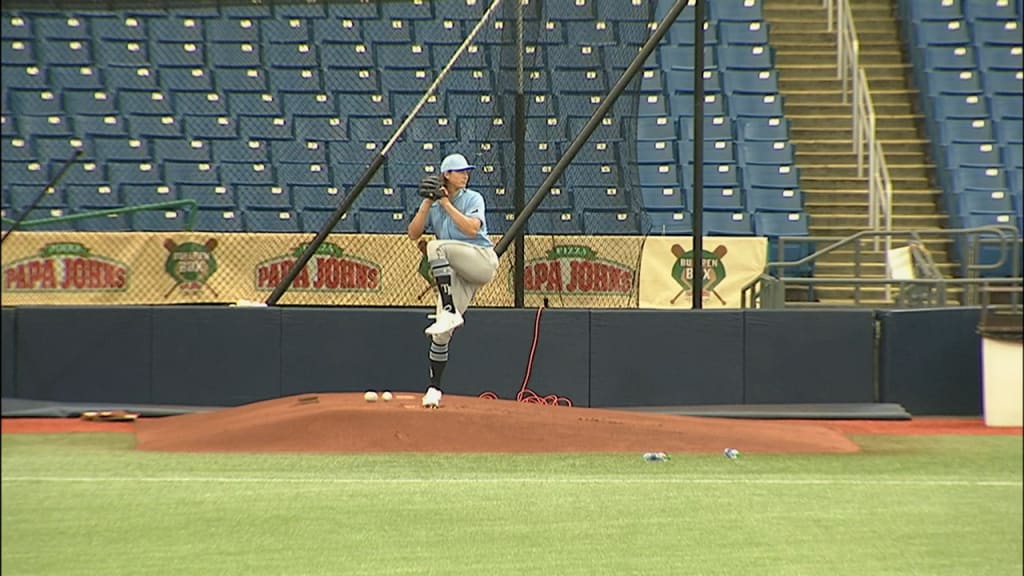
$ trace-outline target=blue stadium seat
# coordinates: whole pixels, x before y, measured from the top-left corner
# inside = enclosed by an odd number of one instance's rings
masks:
[[[331,43],[320,45],[320,62],[322,67],[331,68],[366,70],[371,70],[379,68],[369,47],[362,43],[350,44]]]
[[[344,118],[316,116],[296,116],[292,118],[295,134],[299,137],[322,142],[341,141],[348,140],[347,125]]]
[[[5,203],[20,213],[32,205],[37,197],[40,201],[35,205],[40,208],[63,208],[68,206],[64,187],[58,187],[42,191],[41,186],[28,184],[10,184],[5,192]]]
[[[275,179],[273,166],[267,163],[261,162],[254,163],[248,162],[221,162],[219,165],[220,174],[222,183],[237,185],[258,185],[262,184],[266,185],[275,184]]]
[[[159,84],[164,93],[183,91],[204,92],[213,92],[214,86],[212,74],[202,67],[186,68],[165,67],[160,69]]]
[[[165,183],[162,167],[156,163],[146,162],[108,162],[107,169],[108,176],[113,184],[145,184],[156,185]]]
[[[359,231],[363,233],[398,234],[406,234],[409,220],[409,216],[403,210],[380,210],[364,209],[360,208],[358,213],[359,223]]]
[[[213,140],[234,140],[238,138],[238,131],[237,122],[229,116],[199,116],[185,115],[183,129],[185,137],[190,139]]]
[[[743,117],[784,117],[783,103],[785,98],[779,94],[751,94],[735,93],[728,96],[728,109],[730,116],[734,118]]]
[[[108,181],[105,169],[105,164],[99,164],[92,160],[75,162],[71,165],[65,175],[63,182],[67,184],[95,184],[93,185],[106,184]],[[56,174],[65,160],[55,160],[50,161],[51,167],[51,173]]]
[[[675,118],[671,116],[663,116],[659,117],[641,117],[637,119],[637,140],[654,140],[658,141],[677,140],[679,137]]]
[[[2,139],[2,152],[0,152],[0,157],[5,161],[30,161],[35,159],[36,155],[28,141],[20,136],[15,136],[5,135]]]
[[[313,19],[312,33],[314,42],[319,46],[331,44],[362,44],[363,36],[359,19],[346,17],[339,20],[334,18],[320,19]]]
[[[409,126],[408,137],[414,142],[454,142],[459,139],[456,128],[456,122],[452,119],[446,116],[435,117],[427,116],[417,116]]]
[[[201,140],[179,139],[166,139],[161,138],[152,140],[152,156],[160,162],[168,161],[191,162],[195,163],[204,162],[211,162],[211,146]]]
[[[703,148],[702,146],[703,162],[710,164],[733,164],[737,162],[735,147],[733,140],[727,139],[712,140],[705,138]],[[690,140],[680,140],[678,143],[679,159],[682,164],[693,164],[694,151]]]
[[[943,120],[961,118],[989,118],[990,114],[986,98],[980,94],[940,94],[930,98],[934,119]]]
[[[283,163],[301,164],[306,165],[327,163],[327,145],[323,142],[312,140],[304,140],[298,139],[289,141],[270,141],[270,158],[279,166]],[[303,135],[297,132],[299,136]]]
[[[292,207],[292,197],[287,187],[277,186],[252,186],[252,184],[240,184],[233,189],[238,197],[238,205],[248,211],[261,209],[284,210]]]
[[[770,70],[774,68],[775,64],[774,49],[769,45],[730,45],[718,47],[719,62],[720,66],[728,71],[744,69],[751,70]]]
[[[390,104],[387,98],[380,94],[335,92],[335,97],[339,111],[344,111],[344,115],[350,117],[365,117],[388,118],[392,116],[391,111]]]
[[[269,82],[272,91],[281,95],[293,92],[300,92],[317,94],[323,91],[323,85],[319,68],[291,68],[274,66],[269,69]]]
[[[361,210],[366,209],[378,211],[385,211],[396,212],[405,211],[406,207],[406,203],[404,195],[393,188],[385,186],[368,186],[361,193],[356,201],[356,205]],[[409,207],[411,208],[419,206],[419,201],[423,199],[418,197],[417,193],[417,199],[415,204]]]
[[[1014,71],[1024,69],[1024,50],[1021,45],[993,45],[985,44],[978,47],[978,63],[983,72],[991,70],[1007,70]]]
[[[177,115],[187,114],[191,115],[224,117],[229,115],[226,96],[209,90],[199,91],[177,91],[172,94],[172,107]]]
[[[102,136],[123,137],[128,135],[128,128],[123,117],[114,114],[103,116],[79,116],[75,118],[75,131],[76,135],[85,137]]]
[[[726,94],[730,95],[739,93],[744,94],[779,94],[779,89],[777,76],[774,70],[769,69],[757,70],[733,69],[725,72],[722,77]]]
[[[930,19],[943,20],[958,20],[963,18],[963,12],[960,0],[906,0],[899,3],[899,7],[907,20],[912,22]]]
[[[967,19],[972,21],[983,20],[995,20],[999,21],[1012,20],[1020,20],[1021,16],[1015,4],[1004,0],[968,0],[963,2],[963,8],[964,14]]]
[[[586,234],[601,235],[639,235],[641,231],[641,223],[640,218],[636,213],[629,211],[599,210],[584,210],[583,215],[583,229]]]
[[[132,228],[136,231],[162,231],[166,232],[186,230],[187,215],[184,210],[178,209],[176,210],[148,210],[133,213],[131,218]]]
[[[261,47],[260,43],[224,41],[219,40],[207,44],[206,57],[209,65],[215,68],[241,68],[248,69],[259,68],[263,66]]]
[[[308,209],[317,210],[333,210],[338,207],[345,197],[345,193],[334,187],[326,186],[291,186],[292,203],[294,207],[301,212]]]
[[[415,41],[424,45],[460,45],[465,37],[463,30],[464,21],[457,19],[443,19],[439,18],[422,20],[418,19],[413,21],[413,36]]]
[[[32,40],[24,39],[13,39],[4,37],[0,46],[0,54],[2,54],[2,64],[9,65],[31,65],[38,64],[39,61],[36,56],[35,44]]]
[[[194,200],[200,209],[215,209],[221,211],[236,208],[238,204],[236,197],[231,188],[215,183],[207,184],[183,184],[174,186],[180,198]]]
[[[736,119],[737,141],[784,141],[789,139],[789,122],[787,118],[781,117],[749,117]]]
[[[627,212],[631,210],[629,194],[615,187],[574,186],[572,190],[573,205],[577,211],[584,210]],[[584,229],[589,230],[584,222]]]
[[[283,44],[303,44],[310,45],[312,38],[312,27],[309,23],[317,20],[307,20],[303,18],[286,17],[270,18],[260,26],[264,41],[270,45]],[[315,46],[310,46],[310,52],[315,54]],[[321,6],[307,5],[313,8],[322,8]]]
[[[752,223],[752,220],[747,212],[739,211],[734,212],[724,211],[705,211],[703,215],[703,227],[705,235],[714,236],[747,236],[754,235]]]
[[[244,218],[245,229],[250,232],[270,232],[283,233],[300,231],[299,215],[295,211],[288,209],[246,209]]]
[[[552,76],[552,87],[556,94],[567,93],[581,93],[604,94],[608,89],[608,84],[602,68],[587,69],[560,67],[556,66],[555,70]]]
[[[315,163],[304,164],[294,163],[275,163],[275,169],[277,177],[277,181],[286,185],[326,185],[330,183],[329,167],[325,164]]]
[[[1005,45],[1009,46],[1020,45],[1021,39],[1021,25],[1019,19],[997,20],[977,20],[970,23],[973,30],[973,38],[976,45],[988,44],[995,45]]]
[[[746,188],[746,197],[745,204],[748,211],[753,212],[800,212],[804,211],[803,195],[800,189],[767,188],[756,186]]]
[[[710,185],[704,186],[703,193],[703,209],[708,210],[731,211],[743,211],[746,209],[742,190],[737,186],[725,186]],[[687,199],[687,206],[691,207],[695,207],[696,203],[693,197],[694,193],[692,187],[688,187],[686,191]]]
[[[25,216],[21,226],[25,228],[34,231],[64,231],[73,229],[73,224],[70,222],[59,222],[27,226],[26,223],[43,219],[56,218],[69,215],[69,211],[65,208],[54,207],[50,208],[37,208],[28,212]]]
[[[177,118],[171,115],[160,115],[126,114],[128,132],[131,136],[144,139],[148,137],[159,138],[180,138],[183,134],[181,125]]]
[[[997,122],[1016,122],[1020,123],[1024,118],[1024,111],[1021,106],[1021,97],[1016,95],[1003,95],[997,94],[989,97],[990,107],[993,119]]]
[[[528,218],[526,225],[527,233],[542,235],[577,235],[582,234],[582,223],[578,215],[570,211],[550,211],[539,209]]]
[[[489,210],[486,212],[487,228],[488,234],[493,235],[502,235],[506,233],[515,218],[515,213],[505,210]]]
[[[177,42],[201,42],[205,40],[204,33],[203,19],[188,18],[181,14],[167,15],[168,16],[147,19],[147,23],[150,37],[158,41]]]
[[[367,20],[362,23],[362,30],[364,39],[371,40],[375,43],[386,44],[404,44],[408,45],[413,43],[411,22],[402,18],[375,20]]]
[[[755,186],[767,188],[799,189],[799,170],[796,166],[788,165],[761,165],[747,164],[742,167],[745,186],[749,188]]]
[[[954,195],[956,199],[955,204],[952,208],[956,210],[956,214],[1001,214],[1016,213],[1018,209],[1015,196],[1004,190],[972,190],[968,189]]]
[[[789,212],[767,211],[753,213],[754,233],[761,236],[773,237],[784,236],[809,236],[809,229],[808,216],[803,212]]]
[[[99,216],[77,220],[72,223],[74,230],[84,232],[123,232],[132,230],[129,214],[110,214],[103,216]],[[75,211],[75,213],[85,213],[95,211],[87,208]]]
[[[292,124],[285,117],[253,116],[243,115],[238,118],[240,136],[245,139],[256,140],[293,140],[295,135],[292,129]]]
[[[743,165],[756,164],[783,165],[795,165],[795,154],[793,146],[788,140],[779,140],[777,141],[746,141],[739,143],[738,161]]]
[[[753,21],[723,21],[718,24],[718,38],[722,44],[731,45],[769,45],[769,27],[768,23],[757,20]]]
[[[1008,186],[1005,169],[1000,166],[981,167],[969,166],[963,166],[950,171],[953,191],[961,191],[969,189],[982,190],[1006,190]]]
[[[259,21],[248,18],[231,18],[223,17],[205,20],[204,24],[207,40],[214,42],[228,42],[260,44],[260,37]]]
[[[350,137],[356,140],[376,142],[381,142],[389,140],[397,127],[390,117],[378,117],[350,116],[348,119],[348,125]]]
[[[261,68],[231,67],[215,67],[211,69],[214,86],[222,93],[235,92],[252,92],[265,93],[269,88],[266,71]]]
[[[375,56],[379,66],[383,68],[427,70],[434,68],[429,49],[426,45],[417,43],[401,44],[393,44],[385,43],[374,46]]]
[[[1024,93],[1024,70],[989,70],[984,73],[982,79],[984,90],[989,96],[996,95],[1015,95],[1019,97]]]
[[[1009,170],[1012,170],[1024,168],[1024,148],[1020,142],[1015,145],[1005,145],[1001,147],[1000,154],[1003,160],[1002,164]]]
[[[994,141],[984,143],[952,143],[945,147],[945,158],[946,166],[952,168],[962,166],[978,166],[983,167],[996,166],[1001,163],[1000,151],[998,146]]]
[[[335,105],[335,100],[329,93],[313,92],[287,92],[282,94],[282,103],[285,113],[289,115],[338,117],[338,111]]]
[[[956,70],[936,69],[927,72],[927,96],[937,96],[941,94],[960,94],[964,95],[977,94],[983,92],[980,72],[970,69]]]
[[[938,123],[940,137],[939,144],[946,145],[953,142],[992,142],[995,138],[994,128],[991,121],[986,118],[963,119],[955,118]]]
[[[170,67],[204,68],[208,61],[205,54],[205,47],[204,43],[190,42],[181,43],[177,42],[164,42],[156,41],[149,44],[149,61],[159,69]]]
[[[246,230],[242,213],[230,207],[232,209],[201,209],[197,210],[193,229],[197,231],[220,232],[241,232]]]
[[[312,233],[319,232],[328,221],[333,216],[334,208],[328,210],[316,209],[306,209],[301,211],[300,216],[301,231]],[[358,231],[358,213],[345,213],[332,230],[332,233],[354,233]]]
[[[648,211],[644,217],[643,228],[642,232],[646,235],[692,235],[693,231],[693,225],[691,213],[685,210],[675,210],[673,211]]]
[[[175,185],[192,184],[214,184],[219,183],[218,168],[216,164],[212,164],[208,162],[184,162],[168,161],[163,163],[164,178],[167,182]]]
[[[121,202],[127,207],[161,203],[180,199],[176,189],[163,183],[155,184],[143,184],[125,183],[119,187],[120,191]]]
[[[926,20],[913,23],[912,28],[912,41],[914,46],[963,45],[971,43],[970,31],[967,23],[961,20]]]
[[[729,189],[732,188],[739,188],[740,183],[737,165],[733,164],[715,164],[705,163],[702,170],[703,184],[706,189],[715,188]],[[693,167],[689,164],[684,164],[682,172],[684,185],[688,190],[692,190],[693,186]]]
[[[66,90],[105,90],[108,84],[112,85],[116,77],[107,76],[107,70],[101,70],[91,66],[48,66],[47,70],[50,84],[55,88]],[[112,67],[108,70],[129,70],[129,68],[120,68]]]
[[[636,143],[637,164],[658,164],[677,163],[679,159],[676,154],[675,140],[669,139],[664,140],[638,140]]]
[[[51,38],[44,42],[38,43],[35,47],[40,63],[47,65],[63,65],[86,66],[92,64],[92,41],[84,39],[74,39],[70,40]],[[11,63],[5,59],[4,63]]]
[[[962,70],[967,69],[977,69],[977,57],[974,47],[969,45],[953,46],[940,45],[923,47],[917,49],[920,55],[920,60],[923,64],[923,70],[946,69]]]
[[[227,93],[228,101],[228,108],[232,116],[260,116],[281,117],[283,113],[280,98],[272,93],[240,92],[231,92]]]
[[[693,71],[696,57],[695,45],[661,45],[658,50],[658,60],[663,71],[673,70],[678,71]],[[704,51],[704,59],[703,66],[705,70],[716,69],[720,66],[714,47],[706,45]]]
[[[119,108],[119,113],[126,114],[157,115],[170,115],[174,113],[169,96],[158,90],[150,91],[122,90],[117,93],[117,100]]]
[[[759,21],[764,20],[763,11],[762,0],[717,0],[709,4],[709,15],[713,20],[724,21]]]
[[[8,89],[28,89],[39,91],[50,87],[47,70],[34,65],[8,65],[4,64],[2,67],[2,76],[4,80],[4,87]]]
[[[678,211],[687,208],[687,198],[682,192],[681,186],[658,187],[649,187],[645,186],[641,187],[641,202],[645,210],[650,211]]]
[[[92,90],[72,90],[63,90],[63,102],[65,110],[72,115],[114,115],[118,113],[115,100],[105,92]]]

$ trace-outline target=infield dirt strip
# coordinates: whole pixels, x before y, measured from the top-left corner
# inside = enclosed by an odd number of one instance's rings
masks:
[[[217,411],[159,418],[142,418],[133,424],[139,450],[186,452],[404,452],[493,453],[598,452],[634,452],[657,451],[681,453],[718,452],[734,446],[746,453],[844,453],[860,451],[858,446],[838,430],[814,423],[694,417],[535,404],[462,396],[446,395],[440,410],[422,408],[419,393],[397,393],[391,402],[366,402],[361,393],[334,393],[285,397]]]

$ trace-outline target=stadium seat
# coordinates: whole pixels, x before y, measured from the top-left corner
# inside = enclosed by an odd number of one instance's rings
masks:
[[[574,186],[572,190],[572,203],[577,211],[604,211],[627,212],[631,209],[629,195],[624,191],[614,187]],[[584,230],[589,231],[585,221]]]
[[[201,209],[197,210],[193,229],[197,231],[222,232],[240,232],[245,231],[244,219],[242,213],[237,211],[233,206],[228,209]]]
[[[187,230],[187,213],[183,210],[147,210],[133,213],[131,219],[132,229],[136,231],[161,231],[166,232]]]
[[[912,29],[913,35],[912,41],[915,46],[962,45],[970,44],[971,40],[970,30],[966,22],[959,20],[925,20],[913,23]]]
[[[798,168],[790,165],[761,165],[747,164],[742,167],[744,182],[747,187],[757,186],[768,188],[795,189],[799,188]]]
[[[738,161],[744,165],[759,164],[768,165],[795,165],[795,154],[793,146],[788,140],[779,140],[777,141],[745,141],[740,143],[738,147]]]
[[[762,212],[802,212],[804,208],[802,192],[798,189],[768,188],[753,186],[747,188],[745,204],[748,211],[757,213]]]
[[[945,147],[945,154],[944,159],[947,167],[953,168],[963,166],[978,166],[982,167],[995,166],[1001,164],[1000,150],[996,142],[987,142],[983,143],[951,143]]]
[[[642,233],[652,235],[691,235],[693,231],[692,215],[687,210],[675,210],[673,211],[648,211],[644,219],[644,229]]]
[[[158,184],[139,184],[127,183],[120,186],[120,194],[123,205],[127,207],[162,203],[180,199],[176,189],[161,182]]]
[[[83,232],[123,232],[132,230],[129,214],[110,214],[103,216],[98,216],[76,220],[72,224],[75,230]],[[94,211],[90,209],[84,209],[74,213],[85,213]]]
[[[703,214],[703,226],[705,234],[711,236],[749,236],[754,234],[751,219],[748,213],[740,211],[705,211]]]
[[[718,23],[718,37],[721,43],[727,45],[769,45],[769,27],[768,23],[757,20],[753,21],[725,21]]]
[[[629,211],[601,210],[584,210],[583,215],[583,230],[585,234],[602,235],[639,235],[641,226],[640,219],[636,213]]]
[[[175,187],[181,199],[187,199],[194,200],[200,209],[214,209],[222,211],[235,208],[240,204],[231,188],[217,184],[183,184]]]
[[[184,115],[225,117],[229,115],[226,96],[209,90],[200,91],[180,91],[172,93],[172,104],[176,114]]]
[[[359,216],[359,231],[363,233],[380,234],[406,234],[409,220],[409,216],[403,210],[380,210],[364,209],[360,208],[358,212]]]
[[[528,234],[549,235],[578,235],[583,233],[581,220],[575,213],[567,211],[549,211],[540,209],[531,214],[526,225]]]
[[[292,210],[285,208],[280,209],[246,209],[244,219],[245,229],[250,232],[273,232],[280,233],[300,231],[300,224],[298,214]]]
[[[311,233],[318,233],[323,228],[333,215],[334,209],[327,210],[310,208],[301,211],[300,216],[301,231]],[[357,219],[358,213],[345,213],[331,231],[333,233],[354,233],[358,231]]]
[[[734,118],[743,117],[784,117],[783,103],[784,97],[778,94],[753,94],[735,93],[728,96],[728,109],[730,116]]]
[[[242,184],[234,187],[237,197],[237,204],[247,211],[264,209],[277,211],[286,210],[293,206],[292,200],[287,187],[272,185],[248,185]]]

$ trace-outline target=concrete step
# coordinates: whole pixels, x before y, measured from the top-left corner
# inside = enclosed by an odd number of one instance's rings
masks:
[[[819,177],[807,175],[802,169],[800,180],[801,188],[805,190],[832,190],[867,189],[867,183],[866,178],[845,178],[833,175]],[[903,178],[891,177],[892,185],[895,191],[929,189],[934,187],[929,178],[919,178],[907,177]]]
[[[850,116],[852,112],[850,103],[843,103],[839,98],[838,93],[836,100],[819,99],[816,101],[797,98],[795,102],[790,98],[788,93],[783,93],[786,115],[813,116]],[[916,105],[904,98],[895,100],[873,99],[876,117],[907,116],[913,116],[917,114]]]
[[[836,48],[836,33],[827,31],[827,27],[809,27],[803,30],[800,26],[776,25],[775,21],[766,15],[766,20],[773,25],[770,30],[770,41],[772,45],[777,47],[790,45],[799,46],[801,38],[813,45],[830,45]],[[876,44],[903,46],[899,36],[887,31],[871,31],[858,29],[858,42],[861,46]]]
[[[780,79],[786,78],[824,79],[839,77],[833,60],[832,63],[808,64],[794,64],[790,65],[780,64],[776,65]],[[870,83],[876,75],[892,78],[906,78],[906,73],[910,71],[911,64],[903,62],[889,62],[885,63],[861,63]]]
[[[790,140],[793,144],[798,155],[802,153],[813,153],[826,155],[831,154],[842,154],[846,152],[852,153],[853,143],[848,140],[797,139],[791,136]],[[929,142],[924,139],[905,139],[901,140],[881,140],[887,159],[890,154],[920,154],[922,158],[927,158]]]
[[[811,105],[816,104],[845,106],[848,110],[852,105],[852,99],[848,97],[844,104],[843,99],[843,93],[838,84],[834,89],[803,87],[783,87],[780,82],[780,92],[785,93],[785,100],[787,104]],[[916,102],[917,92],[906,89],[888,90],[875,89],[872,85],[871,97],[876,106],[897,104],[904,106]],[[916,112],[915,108],[907,108],[911,112]]]
[[[847,214],[867,210],[867,203],[866,198],[858,202],[843,202],[828,200],[809,201],[805,200],[805,210],[815,216],[822,215]],[[923,215],[928,214],[933,215],[938,211],[935,203],[930,201],[912,202],[902,201],[898,202],[894,201],[893,214],[916,215]]]
[[[840,190],[817,190],[804,188],[805,200],[806,205],[850,205],[866,207],[869,202],[866,183],[863,188],[859,188]],[[894,191],[893,196],[894,203],[905,205],[919,204],[932,206],[933,210],[941,199],[942,191],[935,189],[921,189],[923,190]]]
[[[811,214],[812,234],[820,232],[824,234],[831,230],[858,227],[865,228],[869,225],[866,211],[859,214]],[[941,214],[893,214],[893,228],[897,230],[906,230],[941,227],[948,223],[948,216]]]
[[[809,77],[799,77],[793,78],[780,71],[778,79],[780,90],[785,93],[791,90],[806,91],[827,91],[836,93],[841,99],[842,91],[842,81],[834,76],[817,78]],[[903,90],[911,91],[909,95],[916,101],[918,97],[918,91],[909,85],[907,79],[902,76],[888,78],[882,77],[869,78],[868,82],[872,95],[880,91]],[[850,95],[851,88],[848,84],[846,91]]]
[[[841,164],[833,165],[822,165],[800,164],[801,177],[805,179],[830,178],[853,179],[858,177],[858,169],[856,165]],[[935,167],[923,164],[904,166],[888,164],[889,178],[902,180],[909,179],[919,179],[927,181],[930,177]],[[866,176],[866,165],[863,170]]]
[[[819,256],[814,260],[818,263],[828,263],[832,265],[845,264],[851,267],[858,259],[861,263],[884,264],[886,260],[886,254],[881,250],[873,250],[868,246],[862,246],[859,252],[851,247],[843,246],[843,247]],[[950,266],[955,264],[948,261],[944,251],[931,253],[933,261],[938,265]],[[904,238],[894,238],[892,245],[897,248],[908,244]],[[826,244],[820,242],[820,248],[824,248]]]
[[[791,139],[798,142],[807,140],[822,141],[837,141],[846,142],[849,147],[853,145],[852,121],[848,120],[838,121],[831,119],[827,121],[817,121],[809,118],[805,123],[802,119],[790,117],[791,123],[790,135]],[[876,126],[876,135],[882,142],[895,141],[906,139],[916,140],[920,138],[919,127],[913,117],[903,119],[889,119]]]
[[[857,160],[856,154],[852,151],[840,152],[833,152],[823,151],[813,146],[808,146],[809,151],[804,150],[804,146],[794,145],[797,163],[802,166],[837,164],[856,164]],[[906,151],[894,150],[883,144],[886,160],[891,165],[926,164],[931,164],[920,150]]]
[[[836,62],[836,52],[832,50],[824,51],[808,49],[800,52],[776,51],[775,60],[777,66],[813,65]],[[884,65],[899,64],[904,62],[903,54],[898,50],[861,50],[859,56],[860,63],[865,66],[874,65]]]

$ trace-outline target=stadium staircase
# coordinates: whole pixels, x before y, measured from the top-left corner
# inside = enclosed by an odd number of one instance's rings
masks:
[[[847,237],[868,227],[867,178],[857,176],[857,159],[852,147],[852,112],[849,102],[843,103],[841,82],[837,76],[836,34],[827,30],[827,13],[820,0],[784,0],[764,3],[765,20],[769,23],[786,115],[791,121],[791,137],[796,149],[812,236]],[[941,191],[934,185],[934,166],[928,156],[928,139],[922,134],[923,118],[917,109],[918,95],[910,80],[911,65],[903,52],[898,23],[891,0],[859,0],[851,4],[860,45],[861,65],[865,67],[878,117],[878,136],[883,144],[894,187],[894,230],[940,229],[949,219],[940,206]],[[856,257],[852,248],[828,254],[815,263],[816,277],[854,277]],[[860,277],[881,278],[885,275],[885,253],[865,247],[860,254]],[[943,276],[952,277],[956,264],[949,260],[947,240],[929,240],[925,243]],[[853,288],[821,286],[815,289],[819,300],[838,303],[853,302]],[[860,303],[885,303],[882,287],[863,287]]]

